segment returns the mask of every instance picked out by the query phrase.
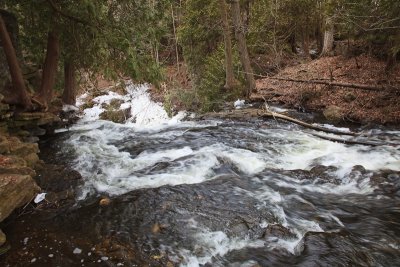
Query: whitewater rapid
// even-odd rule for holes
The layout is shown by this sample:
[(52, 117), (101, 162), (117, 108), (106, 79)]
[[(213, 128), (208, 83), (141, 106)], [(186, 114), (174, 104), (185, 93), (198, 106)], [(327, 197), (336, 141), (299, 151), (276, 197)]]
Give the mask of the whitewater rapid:
[[(400, 171), (400, 153), (398, 147), (390, 145), (373, 147), (358, 145), (348, 145), (321, 139), (295, 125), (258, 121), (243, 123), (219, 120), (186, 121), (184, 111), (170, 119), (161, 104), (152, 101), (148, 92), (148, 85), (137, 85), (130, 84), (127, 88), (127, 95), (122, 95), (112, 92), (93, 99), (95, 105), (91, 108), (84, 110), (80, 121), (72, 127), (65, 145), (73, 156), (72, 166), (81, 173), (85, 181), (80, 199), (97, 194), (117, 196), (140, 189), (204, 183), (218, 179), (223, 175), (228, 175), (258, 186), (246, 188), (235, 186), (229, 188), (229, 192), (238, 198), (246, 197), (255, 200), (255, 209), (268, 209), (273, 215), (273, 219), (266, 219), (259, 222), (257, 227), (266, 228), (270, 225), (279, 224), (291, 230), (293, 236), (289, 238), (253, 239), (248, 236), (233, 237), (221, 230), (215, 231), (197, 222), (195, 214), (186, 224), (192, 235), (189, 242), (196, 242), (195, 249), (163, 243), (162, 248), (170, 253), (172, 259), (181, 259), (181, 266), (199, 266), (203, 264), (215, 262), (215, 257), (223, 257), (230, 252), (247, 248), (282, 248), (295, 255), (302, 252), (302, 240), (307, 232), (323, 232), (334, 229), (341, 229), (345, 226), (338, 217), (327, 209), (317, 208), (304, 197), (308, 194), (323, 194), (345, 198), (354, 195), (367, 196), (375, 191), (376, 185), (371, 184), (370, 180), (374, 172), (385, 170)], [(98, 119), (103, 110), (103, 104), (109, 104), (112, 99), (122, 100), (121, 109), (130, 108), (131, 112), (124, 125)], [(333, 177), (329, 182), (317, 176), (310, 179), (302, 179), (289, 175), (286, 171), (299, 170), (308, 171), (317, 166), (329, 166), (333, 168), (324, 174)], [(324, 224), (319, 221), (292, 211), (287, 213), (291, 204), (308, 206), (328, 222)], [(399, 131), (381, 132), (377, 135), (399, 136)], [(354, 171), (356, 165), (362, 166), (366, 172)], [(254, 262), (250, 260), (239, 266), (251, 266)], [(83, 95), (80, 99), (81, 104), (88, 95)]]

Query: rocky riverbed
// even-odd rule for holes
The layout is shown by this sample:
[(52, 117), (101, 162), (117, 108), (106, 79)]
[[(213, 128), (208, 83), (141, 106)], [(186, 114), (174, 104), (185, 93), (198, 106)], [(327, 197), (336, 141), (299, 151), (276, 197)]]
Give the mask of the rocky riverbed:
[[(288, 265), (307, 266), (311, 264), (391, 266), (400, 262), (397, 219), (399, 215), (397, 205), (400, 189), (399, 129), (355, 127), (351, 130), (359, 133), (355, 138), (359, 141), (374, 141), (380, 145), (348, 145), (323, 139), (312, 130), (275, 119), (265, 120), (259, 118), (257, 108), (206, 114), (194, 120), (184, 121), (181, 117), (169, 118), (159, 104), (151, 102), (144, 86), (132, 86), (126, 96), (111, 93), (93, 98), (93, 103), (85, 109), (80, 120), (69, 128), (59, 129), (57, 134), (40, 142), (41, 157), (47, 164), (37, 176), (36, 181), (47, 193), (45, 200), (25, 214), (2, 225), (13, 247), (0, 260), (4, 266), (257, 266)], [(101, 113), (105, 112), (111, 103), (111, 109), (131, 109), (123, 123), (101, 120)], [(310, 121), (317, 117), (287, 110), (293, 116)], [(323, 125), (346, 133), (351, 129)], [(276, 107), (269, 107), (276, 111), (284, 111)]]

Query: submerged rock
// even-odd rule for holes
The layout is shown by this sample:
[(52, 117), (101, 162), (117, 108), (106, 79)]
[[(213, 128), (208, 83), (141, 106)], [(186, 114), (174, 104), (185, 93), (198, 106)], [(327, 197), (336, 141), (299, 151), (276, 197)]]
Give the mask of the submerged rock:
[(0, 174), (0, 221), (3, 221), (6, 217), (10, 215), (13, 210), (17, 208), (22, 206), (31, 200), (40, 190), (31, 176), (27, 175), (11, 174)]
[(49, 204), (64, 204), (68, 200), (73, 200), (75, 196), (75, 188), (82, 183), (82, 177), (78, 172), (67, 167), (62, 165), (46, 164), (40, 167), (37, 171), (38, 174), (35, 179), (39, 186), (46, 190), (47, 194), (46, 198)]

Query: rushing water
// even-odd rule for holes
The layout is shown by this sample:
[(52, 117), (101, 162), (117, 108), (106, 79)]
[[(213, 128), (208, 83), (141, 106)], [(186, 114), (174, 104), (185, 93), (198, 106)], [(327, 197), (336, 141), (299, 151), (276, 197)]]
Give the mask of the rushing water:
[[(60, 148), (56, 158), (72, 166), (84, 176), (84, 184), (80, 189), (79, 204), (50, 219), (45, 219), (43, 234), (28, 234), (39, 230), (25, 231), (26, 239), (21, 241), (21, 249), (30, 252), (20, 261), (38, 266), (140, 266), (144, 261), (151, 265), (184, 266), (400, 266), (400, 170), (399, 131), (369, 130), (364, 139), (385, 141), (388, 145), (374, 147), (358, 145), (347, 145), (320, 139), (304, 128), (272, 120), (229, 121), (225, 120), (180, 121), (181, 115), (170, 120), (160, 106), (150, 101), (144, 87), (132, 87), (129, 96), (111, 95), (97, 99), (99, 104), (86, 112), (82, 120), (67, 132), (61, 133), (50, 145), (56, 144)], [(100, 105), (115, 97), (123, 99), (131, 108), (132, 116), (125, 125), (98, 120)], [(111, 196), (111, 205), (104, 207), (98, 206), (98, 196)]]

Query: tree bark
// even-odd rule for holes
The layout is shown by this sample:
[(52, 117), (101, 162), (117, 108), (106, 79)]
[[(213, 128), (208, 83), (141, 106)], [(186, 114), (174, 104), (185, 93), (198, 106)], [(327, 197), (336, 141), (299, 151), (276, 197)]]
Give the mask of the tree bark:
[(233, 69), (232, 43), (231, 37), (231, 33), (229, 25), (228, 16), (227, 6), (226, 5), (225, 0), (219, 0), (220, 4), (220, 8), (221, 16), (223, 24), (224, 46), (225, 46), (225, 67), (226, 79), (224, 88), (228, 90), (232, 90), (234, 88), (235, 84), (235, 79)]
[(293, 33), (291, 33), (288, 40), (291, 48), (292, 53), (297, 54), (296, 38), (296, 35), (294, 31)]
[(345, 132), (333, 129), (330, 129), (323, 127), (307, 123), (303, 121), (278, 113), (267, 111), (261, 114), (257, 114), (262, 117), (274, 118), (278, 118), (284, 120), (289, 121), (302, 126), (308, 128), (319, 131), (336, 134), (343, 135), (355, 136), (359, 135), (358, 133), (350, 132)]
[(330, 17), (329, 16), (326, 20), (325, 24), (325, 28), (323, 42), (323, 47), (320, 55), (321, 57), (328, 56), (332, 55), (334, 40), (334, 28), (333, 19)]
[(303, 54), (305, 58), (311, 58), (310, 51), (310, 40), (309, 35), (307, 29), (303, 29), (302, 36), (302, 42)]
[(66, 104), (71, 105), (75, 105), (76, 103), (76, 89), (75, 70), (75, 66), (73, 62), (67, 61), (64, 64), (64, 89), (62, 97), (62, 101)]
[(30, 97), (27, 92), (22, 73), (21, 69), (19, 65), (15, 50), (13, 46), (8, 32), (4, 20), (0, 14), (0, 37), (9, 68), (10, 73), (13, 87), (15, 91), (15, 98), (9, 102), (15, 102), (12, 104), (19, 104), (25, 109), (32, 109), (32, 103)]
[(58, 61), (60, 50), (58, 34), (53, 31), (49, 31), (48, 36), (47, 49), (45, 61), (43, 69), (42, 80), (41, 86), (38, 98), (46, 106), (51, 100), (53, 96), (53, 89), (55, 85), (56, 78), (57, 72)]
[(235, 29), (235, 35), (238, 42), (238, 45), (241, 62), (244, 70), (247, 83), (247, 87), (246, 96), (249, 97), (251, 92), (256, 88), (254, 76), (250, 61), (246, 42), (245, 33), (240, 13), (240, 7), (239, 0), (231, 0), (233, 21)]

